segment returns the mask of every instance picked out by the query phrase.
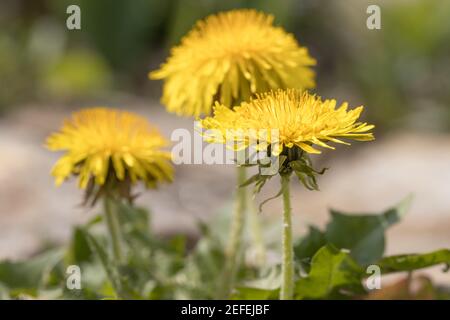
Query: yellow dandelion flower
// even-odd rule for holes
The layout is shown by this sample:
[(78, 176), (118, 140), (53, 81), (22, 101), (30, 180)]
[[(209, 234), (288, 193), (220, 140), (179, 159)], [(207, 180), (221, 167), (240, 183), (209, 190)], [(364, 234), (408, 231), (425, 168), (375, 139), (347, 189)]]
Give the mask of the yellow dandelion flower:
[(160, 69), (149, 74), (151, 79), (165, 79), (162, 101), (170, 112), (190, 116), (210, 115), (214, 100), (218, 100), (224, 105), (230, 107), (243, 101), (247, 101), (253, 94), (280, 88), (290, 88), (305, 89), (314, 87), (314, 72), (309, 68), (317, 63), (309, 54), (306, 48), (300, 46), (292, 34), (287, 33), (284, 29), (273, 25), (274, 16), (247, 9), (229, 11), (210, 16), (196, 24), (194, 28), (183, 38), (180, 45), (173, 48), (167, 62)]
[(173, 169), (170, 163), (170, 153), (162, 149), (168, 145), (167, 140), (143, 118), (133, 113), (100, 107), (96, 107), (75, 112), (70, 119), (66, 120), (59, 132), (51, 134), (46, 141), (47, 148), (53, 151), (64, 151), (65, 153), (55, 164), (52, 171), (56, 184), (59, 185), (72, 175), (79, 176), (79, 187), (85, 189), (89, 183), (102, 186), (108, 183), (117, 183), (124, 182), (132, 184), (138, 181), (144, 182), (147, 187), (154, 187), (158, 181), (172, 181)]
[[(206, 140), (213, 143), (225, 143), (229, 135), (230, 130), (244, 132), (240, 135), (232, 136), (236, 142), (241, 143), (244, 147), (248, 146), (249, 141), (257, 141), (257, 145), (269, 145), (273, 142), (278, 142), (278, 150), (272, 150), (273, 155), (279, 155), (284, 149), (296, 146), (307, 153), (321, 153), (321, 151), (313, 147), (313, 145), (333, 149), (327, 142), (347, 144), (342, 138), (363, 141), (369, 141), (374, 139), (373, 133), (367, 132), (375, 127), (364, 122), (357, 122), (364, 107), (362, 105), (352, 110), (348, 110), (348, 102), (343, 103), (336, 109), (336, 100), (324, 100), (307, 92), (301, 92), (292, 88), (288, 90), (280, 90), (259, 95), (248, 103), (244, 102), (240, 106), (230, 109), (217, 103), (214, 109), (214, 116), (205, 118), (201, 122), (202, 128), (207, 129), (204, 133)], [(273, 129), (278, 133), (277, 137), (270, 134)]]
[[(341, 139), (349, 139), (367, 141), (374, 139), (373, 133), (369, 132), (375, 126), (358, 121), (363, 109), (362, 105), (350, 111), (346, 102), (337, 107), (336, 100), (323, 100), (315, 95), (294, 89), (288, 89), (260, 94), (255, 98), (232, 109), (217, 103), (214, 109), (214, 115), (201, 120), (202, 127), (207, 130), (202, 132), (207, 141), (221, 143), (236, 143), (240, 144), (239, 148), (245, 149), (251, 145), (256, 146), (257, 150), (265, 149), (280, 160), (274, 171), (263, 172), (262, 168), (267, 168), (267, 164), (260, 161), (256, 163), (259, 167), (258, 173), (253, 176), (240, 186), (255, 183), (255, 193), (259, 192), (268, 180), (273, 176), (279, 174), (281, 182), (281, 189), (277, 195), (264, 201), (260, 206), (275, 197), (282, 196), (283, 202), (282, 233), (282, 253), (280, 299), (285, 300), (292, 299), (294, 291), (294, 267), (292, 225), (292, 217), (290, 197), (290, 178), (293, 172), (305, 187), (311, 190), (318, 190), (317, 175), (323, 174), (325, 170), (318, 171), (314, 169), (308, 155), (310, 153), (321, 153), (312, 145), (335, 149), (327, 143), (332, 142), (349, 144)], [(272, 148), (274, 142), (277, 147)]]

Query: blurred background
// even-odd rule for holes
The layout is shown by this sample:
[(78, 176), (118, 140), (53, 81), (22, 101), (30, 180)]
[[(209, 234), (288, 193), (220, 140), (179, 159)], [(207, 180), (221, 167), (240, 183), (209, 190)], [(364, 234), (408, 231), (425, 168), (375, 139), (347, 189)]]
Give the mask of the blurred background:
[[(345, 1), (309, 0), (170, 0), (166, 1), (146, 0), (70, 0), (2, 0), (0, 7), (0, 258), (16, 258), (28, 256), (47, 243), (64, 242), (72, 225), (87, 220), (90, 214), (80, 207), (81, 193), (73, 182), (56, 189), (48, 173), (57, 156), (42, 148), (45, 137), (60, 126), (61, 122), (72, 111), (86, 106), (105, 105), (130, 109), (146, 116), (168, 136), (177, 127), (193, 128), (193, 120), (166, 113), (159, 101), (161, 82), (148, 80), (147, 74), (165, 60), (171, 46), (175, 45), (197, 20), (217, 11), (238, 8), (255, 8), (275, 15), (275, 23), (292, 32), (317, 60), (317, 92), (322, 96), (349, 101), (352, 106), (365, 105), (365, 119), (376, 125), (376, 142), (347, 147), (341, 146), (335, 151), (313, 159), (317, 165), (332, 168), (319, 180), (322, 192), (309, 192), (296, 185), (293, 192), (297, 233), (302, 234), (309, 224), (324, 225), (328, 218), (327, 210), (331, 207), (347, 211), (376, 213), (396, 203), (412, 192), (415, 196), (412, 208), (402, 223), (389, 231), (387, 253), (421, 252), (450, 246), (450, 2), (437, 0)], [(196, 233), (196, 219), (208, 219), (228, 205), (234, 186), (232, 166), (177, 166), (176, 183), (144, 194), (138, 202), (153, 209), (153, 227), (161, 234), (179, 232)], [(372, 3), (381, 7), (381, 30), (369, 30), (366, 26), (367, 8)], [(66, 9), (72, 3), (81, 7), (81, 30), (68, 30)], [(266, 206), (261, 219), (279, 219), (278, 200)], [(272, 181), (258, 198), (263, 199), (277, 192), (277, 181)], [(439, 274), (440, 280), (450, 281), (449, 274)]]

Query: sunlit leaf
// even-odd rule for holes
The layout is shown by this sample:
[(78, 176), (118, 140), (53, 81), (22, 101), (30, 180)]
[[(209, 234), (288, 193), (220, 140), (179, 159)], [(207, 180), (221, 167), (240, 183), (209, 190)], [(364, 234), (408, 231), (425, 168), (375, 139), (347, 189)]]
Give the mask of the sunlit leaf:
[(313, 299), (326, 298), (335, 295), (345, 294), (345, 292), (360, 293), (364, 292), (361, 282), (363, 273), (363, 269), (351, 258), (349, 254), (330, 245), (326, 245), (319, 250), (314, 256), (311, 263), (311, 268), (307, 277), (300, 278), (296, 283), (295, 288), (295, 295), (296, 299)]

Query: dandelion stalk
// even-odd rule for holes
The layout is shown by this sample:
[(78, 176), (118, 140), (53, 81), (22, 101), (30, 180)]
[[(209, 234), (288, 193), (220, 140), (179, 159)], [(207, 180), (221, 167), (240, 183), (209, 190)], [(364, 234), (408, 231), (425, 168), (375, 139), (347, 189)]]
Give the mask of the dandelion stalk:
[(246, 181), (246, 171), (244, 167), (237, 167), (237, 190), (235, 202), (235, 206), (233, 212), (230, 229), (230, 234), (225, 254), (226, 254), (226, 262), (223, 279), (222, 289), (219, 294), (220, 298), (224, 298), (228, 296), (235, 283), (236, 274), (241, 252), (243, 233), (245, 218), (245, 212), (247, 204), (247, 193), (245, 187), (238, 187)]
[(253, 244), (252, 244), (254, 248), (255, 252), (255, 261), (258, 265), (262, 265), (265, 263), (266, 255), (266, 250), (263, 236), (261, 227), (260, 218), (258, 215), (258, 211), (252, 198), (249, 195), (247, 203), (247, 209), (248, 215), (247, 213), (249, 224), (251, 237)]
[(293, 266), (293, 252), (292, 229), (292, 223), (290, 199), (289, 183), (290, 181), (290, 174), (283, 174), (281, 177), (281, 182), (283, 201), (283, 208), (284, 206), (283, 214), (282, 249), (282, 280), (280, 296), (280, 300), (288, 300), (293, 298), (294, 269)]
[(114, 205), (114, 200), (109, 196), (105, 196), (103, 200), (104, 200), (104, 211), (108, 229), (111, 240), (113, 250), (113, 254), (116, 261), (120, 264), (123, 260), (123, 256), (121, 244), (122, 238), (121, 240), (121, 235), (120, 226)]

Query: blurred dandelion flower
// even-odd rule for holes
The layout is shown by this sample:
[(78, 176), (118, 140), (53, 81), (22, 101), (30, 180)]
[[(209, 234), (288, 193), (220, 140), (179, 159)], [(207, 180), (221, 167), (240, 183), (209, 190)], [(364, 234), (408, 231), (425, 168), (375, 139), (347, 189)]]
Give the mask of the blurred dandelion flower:
[(47, 139), (46, 144), (47, 148), (53, 151), (65, 151), (64, 155), (58, 160), (52, 170), (52, 174), (55, 178), (55, 182), (58, 186), (70, 176), (74, 175), (79, 177), (79, 187), (84, 189), (90, 185), (103, 186), (107, 184), (119, 185), (123, 183), (130, 185), (138, 181), (144, 182), (147, 187), (155, 187), (158, 181), (172, 181), (173, 171), (170, 161), (170, 152), (162, 150), (168, 145), (168, 141), (153, 127), (143, 118), (133, 113), (100, 107), (96, 107), (75, 112), (70, 119), (66, 120), (59, 132), (51, 134)]
[(340, 139), (344, 138), (362, 141), (369, 141), (374, 139), (373, 134), (369, 132), (375, 126), (362, 122), (357, 122), (363, 109), (363, 105), (348, 111), (348, 103), (344, 102), (336, 110), (336, 100), (322, 100), (319, 96), (293, 89), (279, 90), (257, 95), (257, 98), (231, 109), (217, 103), (214, 109), (214, 116), (205, 118), (201, 122), (203, 129), (214, 129), (205, 131), (205, 138), (208, 142), (217, 143), (225, 143), (227, 138), (227, 130), (243, 130), (247, 135), (232, 135), (236, 140), (244, 146), (248, 146), (248, 141), (253, 139), (259, 144), (266, 146), (272, 144), (273, 136), (267, 133), (274, 129), (278, 131), (277, 141), (279, 146), (277, 150), (272, 150), (272, 154), (276, 156), (282, 153), (284, 149), (296, 146), (307, 153), (317, 154), (322, 152), (311, 145), (334, 149), (328, 142), (332, 142), (344, 144), (350, 144)]
[(182, 40), (180, 45), (173, 48), (167, 62), (160, 69), (149, 74), (151, 79), (165, 79), (162, 101), (170, 112), (190, 116), (209, 115), (215, 100), (228, 107), (246, 101), (254, 94), (280, 88), (290, 88), (305, 89), (314, 87), (314, 72), (309, 68), (317, 63), (308, 53), (306, 48), (300, 46), (292, 34), (287, 33), (284, 29), (273, 25), (273, 16), (247, 9), (229, 11), (210, 16), (200, 21), (196, 25)]
[[(101, 107), (96, 107), (75, 112), (70, 119), (66, 120), (59, 131), (50, 135), (47, 139), (46, 144), (47, 148), (53, 151), (65, 151), (64, 155), (57, 161), (52, 170), (57, 186), (72, 175), (79, 176), (79, 188), (86, 189), (84, 203), (94, 205), (99, 198), (103, 198), (105, 219), (110, 236), (113, 252), (117, 263), (123, 263), (122, 238), (122, 233), (117, 211), (119, 203), (124, 199), (131, 203), (134, 197), (131, 193), (131, 188), (134, 183), (141, 181), (148, 187), (156, 187), (157, 182), (172, 181), (173, 170), (170, 161), (170, 153), (162, 149), (169, 144), (167, 140), (162, 137), (156, 128), (152, 127), (145, 119), (133, 113)], [(121, 289), (116, 287), (116, 294), (121, 295)]]

